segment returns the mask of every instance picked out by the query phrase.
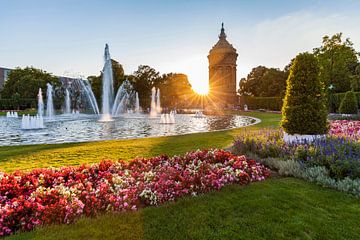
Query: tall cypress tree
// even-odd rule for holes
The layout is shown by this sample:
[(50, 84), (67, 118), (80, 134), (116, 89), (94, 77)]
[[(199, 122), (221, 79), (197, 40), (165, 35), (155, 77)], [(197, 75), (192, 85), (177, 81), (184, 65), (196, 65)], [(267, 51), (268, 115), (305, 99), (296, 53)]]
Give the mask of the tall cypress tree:
[(324, 91), (324, 87), (319, 78), (319, 70), (318, 63), (313, 54), (307, 53), (302, 53), (297, 55), (291, 66), (289, 75), (287, 81), (286, 93), (282, 110), (282, 118), (281, 125), (286, 133), (291, 134), (307, 134), (311, 135), (316, 134), (324, 134), (328, 132), (327, 113), (326, 100)]

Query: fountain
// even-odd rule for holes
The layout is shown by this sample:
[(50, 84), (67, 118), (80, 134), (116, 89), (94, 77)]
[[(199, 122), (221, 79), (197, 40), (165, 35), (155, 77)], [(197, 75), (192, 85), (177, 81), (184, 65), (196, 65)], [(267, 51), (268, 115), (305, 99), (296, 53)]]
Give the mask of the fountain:
[(53, 88), (51, 84), (49, 83), (47, 83), (47, 101), (46, 112), (46, 116), (50, 119), (52, 119), (54, 117), (54, 113), (53, 98)]
[(202, 111), (196, 111), (195, 116), (193, 117), (198, 118), (204, 118), (204, 115)]
[(161, 114), (160, 121), (159, 123), (162, 124), (175, 124), (175, 113), (174, 111), (170, 111), (170, 113)]
[(35, 116), (25, 115), (26, 114), (22, 115), (21, 129), (29, 130), (30, 129), (40, 129), (44, 128), (44, 124), (43, 117), (38, 115)]
[(42, 93), (42, 89), (40, 88), (39, 87), (38, 96), (37, 94), (38, 100), (38, 114), (39, 116), (43, 116), (44, 114), (44, 106)]
[(152, 90), (151, 102), (150, 113), (150, 117), (153, 118), (158, 116), (158, 114), (161, 114), (160, 94), (160, 90), (153, 87)]
[(100, 112), (99, 111), (98, 105), (94, 94), (92, 90), (91, 86), (88, 80), (86, 79), (79, 79), (79, 82), (82, 89), (84, 90), (86, 98), (92, 109), (95, 114), (99, 115)]
[(102, 94), (102, 114), (100, 122), (101, 121), (112, 121), (111, 111), (113, 104), (113, 91), (114, 93), (113, 84), (113, 76), (112, 65), (109, 51), (109, 47), (107, 43), (105, 47), (104, 60), (105, 61), (104, 65), (102, 77), (102, 87), (103, 85)]
[(157, 114), (161, 114), (161, 110), (160, 97), (160, 89), (157, 89), (156, 100), (156, 108)]
[(66, 89), (65, 92), (65, 114), (69, 114), (71, 113), (70, 98), (70, 94), (68, 89)]
[(139, 99), (138, 92), (136, 92), (135, 95), (136, 96), (135, 99), (135, 113), (138, 114), (140, 113), (140, 108)]
[(7, 112), (6, 117), (9, 118), (18, 118), (18, 113), (13, 111), (9, 111), (11, 112)]

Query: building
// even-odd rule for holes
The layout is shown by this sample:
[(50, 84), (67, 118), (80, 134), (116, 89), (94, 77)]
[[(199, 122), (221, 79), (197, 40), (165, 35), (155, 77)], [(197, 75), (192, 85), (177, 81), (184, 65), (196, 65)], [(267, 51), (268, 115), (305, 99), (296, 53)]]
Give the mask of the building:
[(6, 81), (11, 70), (12, 69), (4, 68), (0, 67), (0, 90), (2, 89)]
[(213, 47), (210, 51), (208, 56), (209, 64), (209, 95), (210, 107), (221, 108), (230, 108), (234, 107), (237, 103), (236, 84), (236, 63), (238, 54), (236, 53), (236, 49), (227, 41), (223, 22), (222, 26), (218, 41)]

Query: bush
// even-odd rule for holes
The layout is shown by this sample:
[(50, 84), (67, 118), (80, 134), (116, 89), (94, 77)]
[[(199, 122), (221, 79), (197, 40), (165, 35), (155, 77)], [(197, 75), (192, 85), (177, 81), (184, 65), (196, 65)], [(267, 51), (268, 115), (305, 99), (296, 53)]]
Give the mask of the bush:
[(316, 59), (311, 53), (302, 53), (297, 56), (291, 66), (289, 76), (287, 80), (287, 87), (282, 110), (283, 117), (282, 118), (281, 125), (287, 134), (325, 134), (328, 130), (326, 101), (323, 86), (318, 76), (319, 70), (318, 64)]
[[(335, 113), (335, 112), (339, 112), (339, 108), (341, 103), (344, 98), (346, 93), (338, 93), (334, 94), (330, 94), (328, 95), (328, 99), (329, 111)], [(358, 106), (360, 106), (360, 92), (354, 92), (357, 100)]]
[(248, 106), (248, 109), (256, 110), (260, 109), (264, 109), (276, 111), (280, 111), (282, 106), (282, 99), (279, 97), (259, 97), (245, 96), (241, 96), (240, 99), (240, 104), (242, 108), (243, 108), (245, 104)]
[(352, 91), (347, 91), (345, 95), (341, 102), (339, 110), (340, 113), (345, 114), (357, 114), (358, 112), (358, 104), (356, 96), (354, 92)]

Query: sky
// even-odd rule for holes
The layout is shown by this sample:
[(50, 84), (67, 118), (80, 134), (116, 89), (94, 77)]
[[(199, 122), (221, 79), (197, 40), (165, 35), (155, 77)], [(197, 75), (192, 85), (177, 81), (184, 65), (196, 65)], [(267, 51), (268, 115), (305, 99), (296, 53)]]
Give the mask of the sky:
[(104, 0), (60, 0), (56, 1), (42, 0), (0, 0), (0, 66), (10, 68), (32, 66), (42, 69), (59, 76), (81, 76), (98, 75), (103, 68), (103, 54), (105, 43), (109, 44), (111, 57), (122, 64), (127, 75), (133, 73), (139, 65), (149, 65), (161, 73), (177, 72), (187, 74), (190, 82), (196, 91), (205, 92), (208, 87), (208, 52), (217, 41), (222, 21), (224, 23), (228, 41), (236, 48), (239, 55), (237, 62), (237, 80), (247, 76), (251, 69), (260, 65), (283, 69), (296, 54), (321, 46), (322, 36), (341, 32), (353, 42), (356, 50), (360, 52), (360, 1), (354, 0), (262, 0), (216, 0), (181, 0), (141, 0), (126, 1)]

